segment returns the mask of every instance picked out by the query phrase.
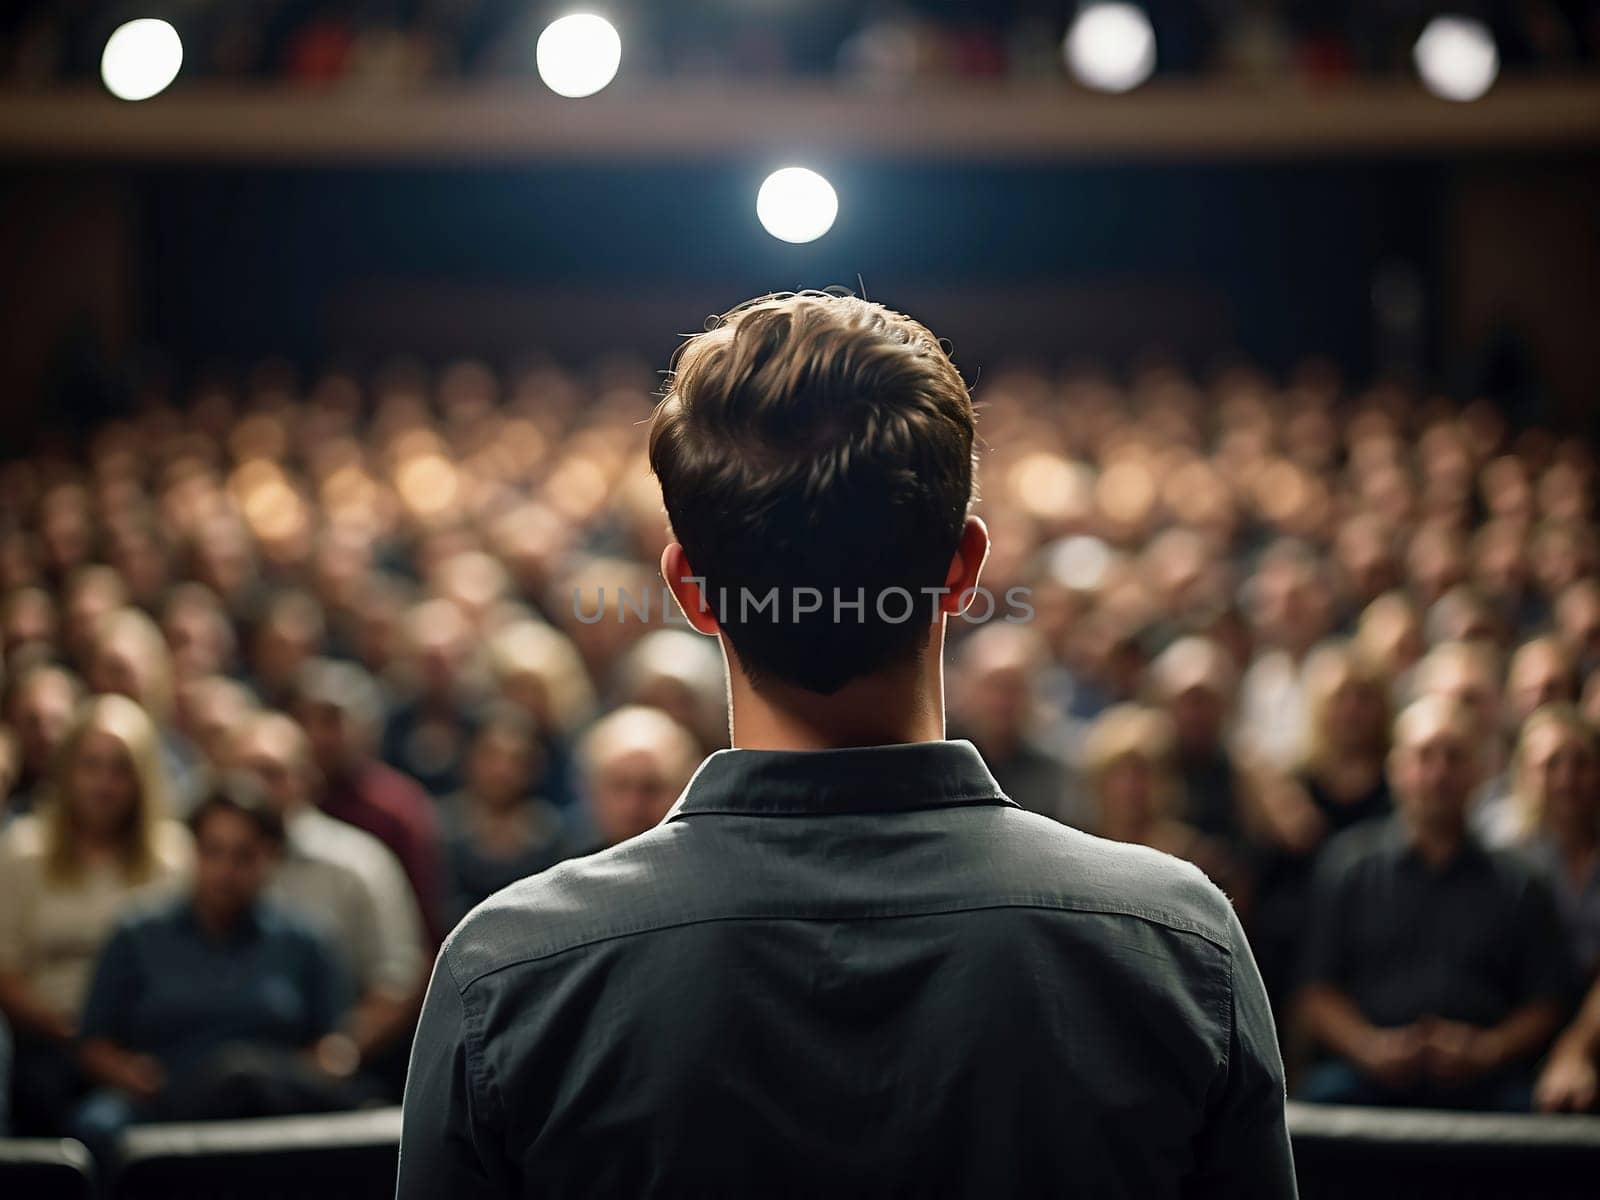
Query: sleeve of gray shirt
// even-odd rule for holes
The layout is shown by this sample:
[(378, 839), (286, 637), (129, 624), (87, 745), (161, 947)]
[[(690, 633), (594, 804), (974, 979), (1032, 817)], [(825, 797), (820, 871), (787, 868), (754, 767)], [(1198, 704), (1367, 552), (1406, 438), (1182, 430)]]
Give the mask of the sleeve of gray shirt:
[(403, 1101), (402, 1130), (396, 1200), (484, 1200), (518, 1194), (501, 1153), (486, 1141), (500, 1124), (489, 1111), (490, 1101), (485, 1081), (476, 1075), (468, 1048), (478, 1034), (444, 952), (440, 954), (430, 983), (412, 1052)]
[(1206, 1127), (1196, 1146), (1197, 1170), (1185, 1194), (1190, 1197), (1224, 1197), (1244, 1200), (1295, 1200), (1297, 1188), (1287, 1126), (1285, 1077), (1270, 1006), (1255, 960), (1237, 917), (1230, 907), (1231, 1023), (1227, 1055), (1213, 1084)]

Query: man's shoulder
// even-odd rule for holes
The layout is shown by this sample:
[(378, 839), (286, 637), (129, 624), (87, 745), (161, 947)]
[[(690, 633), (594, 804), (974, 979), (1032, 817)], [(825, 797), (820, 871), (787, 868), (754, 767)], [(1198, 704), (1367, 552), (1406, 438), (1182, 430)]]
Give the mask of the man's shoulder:
[[(753, 915), (754, 910), (720, 893), (708, 864), (696, 857), (693, 831), (683, 823), (669, 821), (619, 846), (562, 863), (503, 889), (473, 909), (447, 938), (442, 954), (461, 987), (510, 966), (532, 962), (597, 942), (720, 917)], [(1105, 840), (1017, 808), (984, 809), (991, 819), (972, 832), (972, 859), (981, 865), (960, 884), (959, 903), (975, 908), (1026, 908), (1143, 921), (1205, 939), (1226, 952), (1233, 950), (1230, 901), (1192, 864), (1149, 848)], [(792, 906), (793, 897), (778, 897), (781, 906)], [(927, 912), (945, 911), (941, 905), (927, 904)]]
[(441, 953), (461, 986), (507, 965), (541, 959), (578, 946), (671, 922), (669, 912), (675, 881), (684, 883), (675, 844), (687, 831), (669, 822), (618, 845), (585, 856), (568, 859), (507, 886), (474, 907), (445, 939)]
[(1034, 813), (1008, 811), (1005, 824), (1010, 872), (1019, 884), (1034, 889), (1046, 906), (1137, 918), (1198, 935), (1226, 949), (1232, 949), (1230, 901), (1203, 871), (1190, 862), (1153, 848), (1099, 837)]

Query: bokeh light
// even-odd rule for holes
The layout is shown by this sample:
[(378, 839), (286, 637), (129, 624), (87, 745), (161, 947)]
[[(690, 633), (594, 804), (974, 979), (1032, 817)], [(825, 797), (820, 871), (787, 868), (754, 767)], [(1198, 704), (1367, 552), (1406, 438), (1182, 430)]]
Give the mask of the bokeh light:
[(567, 98), (578, 98), (592, 95), (607, 86), (617, 74), (621, 57), (621, 39), (616, 29), (604, 18), (591, 14), (573, 14), (553, 21), (539, 37), (536, 47), (536, 64), (541, 79), (554, 92)]
[(764, 228), (774, 237), (793, 243), (812, 242), (827, 233), (836, 219), (838, 208), (837, 194), (827, 180), (818, 173), (804, 167), (787, 167), (774, 172), (762, 184), (757, 197), (757, 215)]
[(1488, 92), (1498, 75), (1499, 59), (1496, 45), (1489, 28), (1477, 19), (1458, 15), (1437, 16), (1427, 24), (1415, 44), (1413, 56), (1420, 78), (1429, 91), (1444, 99), (1461, 102), (1476, 100)]
[(1118, 93), (1136, 88), (1150, 78), (1157, 62), (1155, 33), (1145, 13), (1136, 5), (1118, 2), (1098, 2), (1083, 8), (1070, 27), (1063, 46), (1063, 54), (1070, 71), (1080, 83), (1095, 90)]
[(164, 20), (144, 18), (127, 22), (115, 30), (106, 43), (101, 60), (101, 76), (107, 90), (120, 99), (134, 101), (149, 99), (166, 89), (179, 73), (183, 58), (182, 42), (175, 28)]

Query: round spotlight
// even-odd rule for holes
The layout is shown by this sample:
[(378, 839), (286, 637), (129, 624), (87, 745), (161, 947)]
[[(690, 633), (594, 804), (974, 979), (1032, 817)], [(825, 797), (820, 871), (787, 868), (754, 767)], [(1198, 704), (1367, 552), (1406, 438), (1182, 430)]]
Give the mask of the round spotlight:
[(1420, 77), (1426, 88), (1440, 98), (1463, 102), (1478, 99), (1489, 90), (1498, 75), (1499, 59), (1496, 44), (1488, 27), (1478, 19), (1457, 15), (1446, 15), (1433, 18), (1422, 31), (1413, 49), (1413, 58)]
[(793, 243), (806, 243), (820, 238), (832, 227), (838, 212), (837, 194), (826, 179), (814, 171), (801, 167), (787, 167), (770, 174), (760, 188), (756, 204), (758, 218), (765, 229), (774, 237)]
[(617, 30), (604, 18), (590, 14), (574, 14), (555, 20), (541, 33), (536, 46), (536, 62), (540, 77), (551, 90), (564, 97), (577, 98), (594, 94), (609, 84), (618, 72), (621, 56), (621, 41)]
[(131, 101), (146, 100), (165, 90), (175, 79), (182, 65), (183, 51), (180, 37), (172, 25), (160, 19), (144, 18), (124, 23), (112, 33), (103, 50), (101, 65), (102, 80), (108, 91), (120, 99)]
[(1143, 10), (1134, 4), (1117, 2), (1094, 2), (1082, 9), (1069, 29), (1063, 44), (1063, 56), (1071, 72), (1080, 83), (1095, 90), (1117, 93), (1129, 91), (1149, 79), (1156, 65), (1156, 42), (1154, 30)]

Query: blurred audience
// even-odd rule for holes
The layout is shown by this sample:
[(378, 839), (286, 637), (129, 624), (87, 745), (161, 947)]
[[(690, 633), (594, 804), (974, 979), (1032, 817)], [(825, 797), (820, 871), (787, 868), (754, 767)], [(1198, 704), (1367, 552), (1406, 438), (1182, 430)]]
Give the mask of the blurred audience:
[[(0, 461), (0, 1013), (13, 1042), (13, 1129), (60, 1135), (84, 1088), (76, 1047), (87, 985), (113, 922), (189, 872), (189, 836), (170, 819), (241, 771), (255, 779), (283, 841), (232, 810), (202, 821), (237, 852), (234, 898), (259, 857), (263, 908), (311, 929), (352, 983), (349, 1005), (326, 1030), (274, 1030), (273, 1056), (320, 1044), (341, 1083), (306, 1104), (394, 1094), (429, 956), (455, 920), (491, 893), (570, 856), (603, 850), (660, 822), (703, 757), (729, 744), (721, 653), (664, 604), (654, 562), (667, 531), (637, 429), (651, 407), (651, 373), (622, 359), (579, 374), (537, 359), (500, 375), (468, 362), (431, 376), (413, 363), (299, 381), (283, 363), (199, 382), (185, 407), (152, 384), (133, 413), (88, 432), (78, 449)], [(1387, 385), (1349, 394), (1325, 366), (1309, 365), (1281, 386), (1246, 366), (1200, 381), (1154, 359), (1120, 382), (1086, 370), (985, 372), (982, 513), (995, 539), (982, 598), (949, 628), (948, 736), (972, 738), (1017, 803), (1089, 831), (1192, 858), (1234, 897), (1284, 1023), (1284, 1046), (1307, 1094), (1410, 1103), (1592, 1105), (1600, 997), (1569, 1021), (1535, 1080), (1536, 1062), (1560, 1021), (1556, 957), (1597, 965), (1594, 733), (1600, 714), (1600, 559), (1593, 530), (1595, 458), (1587, 443), (1513, 425), (1482, 403), (1458, 410)], [(111, 1073), (149, 1093), (162, 1050), (117, 1031)], [(101, 1125), (184, 1107), (189, 1083), (166, 1099), (100, 1101)], [(1315, 966), (1309, 1023), (1291, 1002), (1307, 955)], [(189, 1076), (189, 1049), (170, 1050), (169, 1079)]]

